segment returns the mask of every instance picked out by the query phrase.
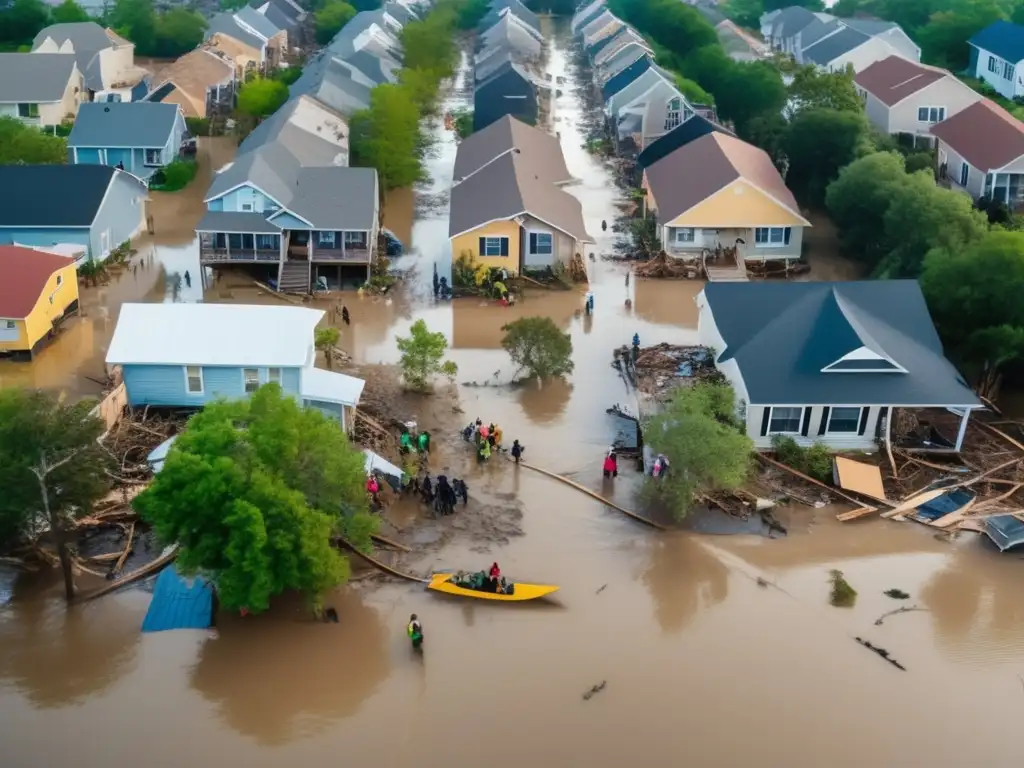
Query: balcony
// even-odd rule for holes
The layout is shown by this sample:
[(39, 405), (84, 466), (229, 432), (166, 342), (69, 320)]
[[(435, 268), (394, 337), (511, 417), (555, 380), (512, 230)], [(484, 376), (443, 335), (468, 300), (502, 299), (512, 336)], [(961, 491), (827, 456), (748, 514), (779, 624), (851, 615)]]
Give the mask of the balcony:
[(311, 260), (318, 262), (368, 264), (371, 256), (369, 249), (361, 245), (344, 245), (336, 248), (313, 245)]
[(277, 262), (281, 259), (278, 251), (263, 249), (232, 249), (228, 247), (218, 248), (210, 246), (204, 246), (201, 242), (200, 247), (200, 260), (202, 264), (248, 263), (261, 262)]

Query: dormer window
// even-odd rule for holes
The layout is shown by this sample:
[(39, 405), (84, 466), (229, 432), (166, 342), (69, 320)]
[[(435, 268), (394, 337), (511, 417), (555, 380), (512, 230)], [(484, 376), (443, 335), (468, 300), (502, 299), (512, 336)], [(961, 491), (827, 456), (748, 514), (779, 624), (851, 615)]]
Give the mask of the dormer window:
[(850, 352), (821, 369), (823, 373), (881, 373), (890, 372), (907, 373), (906, 369), (890, 358), (865, 346), (863, 346)]

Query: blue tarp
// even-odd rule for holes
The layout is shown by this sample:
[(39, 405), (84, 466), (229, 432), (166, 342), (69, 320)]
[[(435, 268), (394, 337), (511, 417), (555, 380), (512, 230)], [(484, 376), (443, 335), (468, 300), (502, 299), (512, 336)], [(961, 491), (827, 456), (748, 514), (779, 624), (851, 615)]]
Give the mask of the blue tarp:
[(954, 490), (917, 507), (914, 517), (931, 522), (939, 519), (958, 510), (970, 501), (976, 495), (972, 492), (965, 490)]
[(985, 532), (1001, 551), (1024, 544), (1024, 523), (1012, 515), (1000, 515), (987, 518), (983, 521)]
[(211, 625), (213, 605), (213, 589), (203, 578), (186, 579), (181, 576), (172, 565), (163, 570), (157, 578), (151, 603), (142, 625), (142, 632), (152, 632), (176, 629), (205, 629)]
[(147, 460), (151, 466), (154, 473), (159, 472), (162, 468), (170, 449), (176, 440), (177, 436), (173, 436), (159, 445), (147, 456)]

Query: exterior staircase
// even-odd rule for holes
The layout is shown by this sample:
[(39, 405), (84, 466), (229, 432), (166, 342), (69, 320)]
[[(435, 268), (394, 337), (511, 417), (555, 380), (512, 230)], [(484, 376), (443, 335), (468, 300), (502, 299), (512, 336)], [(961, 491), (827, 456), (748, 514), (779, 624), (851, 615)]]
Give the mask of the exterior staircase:
[(306, 294), (310, 292), (311, 281), (310, 262), (306, 260), (289, 259), (282, 265), (278, 290), (284, 293), (297, 293)]

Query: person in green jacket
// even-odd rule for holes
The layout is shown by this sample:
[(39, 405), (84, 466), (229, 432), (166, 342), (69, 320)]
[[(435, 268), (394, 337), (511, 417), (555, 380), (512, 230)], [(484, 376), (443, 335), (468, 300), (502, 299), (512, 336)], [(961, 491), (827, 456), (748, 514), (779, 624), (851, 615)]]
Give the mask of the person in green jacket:
[(418, 435), (417, 442), (419, 452), (424, 453), (430, 452), (429, 451), (430, 436), (428, 431), (423, 431)]
[(405, 454), (412, 452), (415, 452), (411, 436), (407, 430), (404, 429), (400, 437), (400, 453)]

